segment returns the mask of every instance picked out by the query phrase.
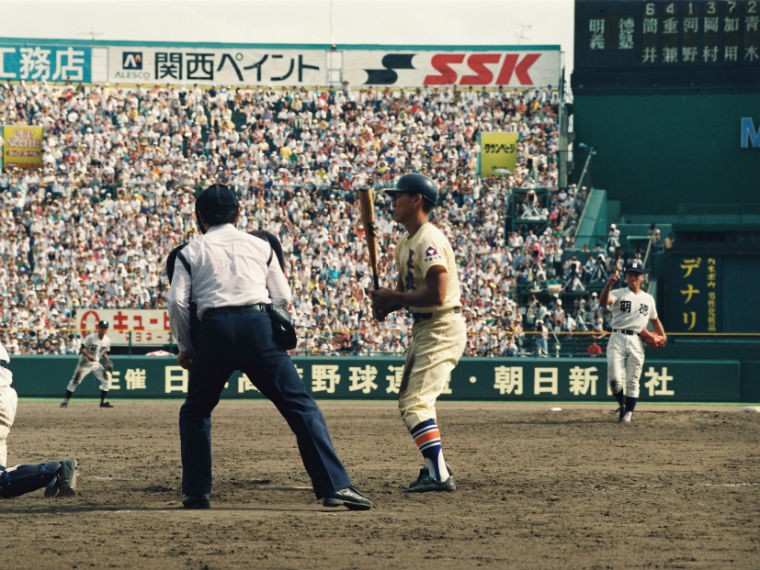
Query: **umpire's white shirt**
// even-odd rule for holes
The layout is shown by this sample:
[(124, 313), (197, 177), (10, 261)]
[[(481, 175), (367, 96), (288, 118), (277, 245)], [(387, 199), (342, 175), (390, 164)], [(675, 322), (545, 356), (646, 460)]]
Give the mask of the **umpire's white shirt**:
[(231, 224), (223, 224), (210, 227), (206, 233), (190, 241), (181, 253), (189, 263), (192, 275), (188, 273), (179, 259), (175, 265), (173, 277), (167, 300), (171, 329), (180, 350), (185, 351), (193, 348), (190, 338), (189, 306), (191, 301), (196, 302), (198, 318), (202, 320), (204, 312), (211, 308), (246, 305), (272, 302), (286, 308), (291, 301), (291, 291), (277, 259), (268, 241), (239, 230)]

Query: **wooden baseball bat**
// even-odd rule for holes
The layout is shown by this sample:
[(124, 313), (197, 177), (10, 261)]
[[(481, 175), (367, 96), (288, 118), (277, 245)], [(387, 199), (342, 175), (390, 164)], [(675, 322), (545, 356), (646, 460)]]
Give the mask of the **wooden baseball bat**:
[(375, 220), (373, 196), (373, 190), (369, 187), (361, 187), (359, 193), (359, 200), (362, 222), (365, 232), (365, 238), (367, 243), (369, 254), (369, 258), (373, 276), (374, 287), (375, 291), (379, 288), (377, 254), (377, 230)]

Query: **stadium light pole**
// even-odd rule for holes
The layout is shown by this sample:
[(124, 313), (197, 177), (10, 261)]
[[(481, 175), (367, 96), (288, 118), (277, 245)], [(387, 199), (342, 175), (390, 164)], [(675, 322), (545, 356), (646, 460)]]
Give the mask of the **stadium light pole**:
[(597, 150), (595, 147), (586, 145), (585, 143), (579, 143), (578, 148), (582, 150), (587, 150), (587, 156), (580, 176), (577, 185), (578, 189), (582, 188), (582, 183), (586, 175), (593, 156), (597, 155)]

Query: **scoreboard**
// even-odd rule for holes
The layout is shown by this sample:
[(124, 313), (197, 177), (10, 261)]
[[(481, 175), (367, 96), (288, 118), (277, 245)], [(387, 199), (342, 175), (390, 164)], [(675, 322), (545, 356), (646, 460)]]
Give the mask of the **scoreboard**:
[(664, 90), (754, 91), (760, 88), (760, 0), (658, 0), (654, 1), (628, 0), (576, 0), (573, 92)]

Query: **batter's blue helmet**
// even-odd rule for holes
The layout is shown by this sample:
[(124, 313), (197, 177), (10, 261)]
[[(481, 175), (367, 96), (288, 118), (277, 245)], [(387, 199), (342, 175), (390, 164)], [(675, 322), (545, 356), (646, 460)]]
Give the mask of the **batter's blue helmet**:
[(402, 193), (409, 193), (422, 195), (424, 199), (433, 204), (434, 206), (438, 204), (439, 194), (438, 189), (431, 179), (426, 176), (419, 173), (409, 173), (400, 177), (396, 183), (395, 188), (384, 191), (390, 195)]
[(100, 322), (99, 320), (98, 327), (100, 329), (108, 329), (110, 325), (109, 326), (109, 322), (105, 320), (101, 320)]

